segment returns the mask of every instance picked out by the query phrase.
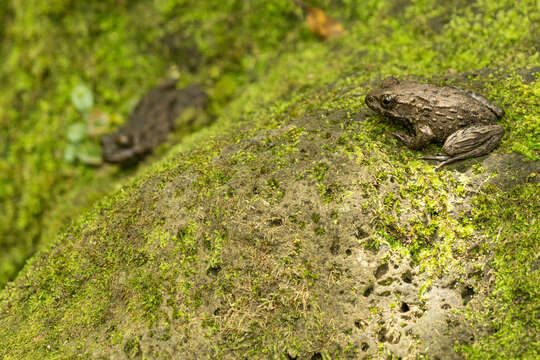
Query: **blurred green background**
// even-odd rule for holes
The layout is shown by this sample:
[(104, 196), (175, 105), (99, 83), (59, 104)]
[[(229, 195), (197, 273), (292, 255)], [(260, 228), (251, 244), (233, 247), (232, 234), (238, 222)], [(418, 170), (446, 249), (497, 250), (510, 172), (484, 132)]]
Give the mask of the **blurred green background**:
[[(103, 133), (112, 131), (125, 121), (137, 101), (150, 88), (168, 76), (180, 76), (180, 85), (195, 82), (202, 84), (211, 96), (208, 117), (218, 116), (223, 107), (243, 84), (254, 81), (281, 52), (294, 48), (298, 42), (317, 41), (303, 25), (302, 13), (290, 0), (268, 1), (204, 1), (182, 0), (136, 1), (7, 0), (0, 3), (0, 80), (2, 85), (0, 89), (0, 286), (12, 278), (37, 247), (53, 238), (60, 229), (90, 204), (134, 173), (138, 169), (120, 170), (114, 166), (92, 166), (100, 164), (99, 138)], [(359, 8), (350, 5), (342, 16), (358, 17)], [(330, 6), (330, 1), (318, 1), (319, 6)], [(333, 9), (344, 4), (333, 3)]]

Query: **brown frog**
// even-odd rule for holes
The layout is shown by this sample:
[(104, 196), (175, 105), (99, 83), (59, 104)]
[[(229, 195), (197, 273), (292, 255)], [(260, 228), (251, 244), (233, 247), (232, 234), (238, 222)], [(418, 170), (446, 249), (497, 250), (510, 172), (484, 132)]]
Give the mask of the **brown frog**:
[(128, 164), (138, 161), (167, 139), (168, 133), (174, 130), (175, 121), (184, 110), (191, 107), (202, 108), (206, 100), (206, 94), (199, 85), (191, 85), (183, 89), (176, 89), (176, 80), (170, 79), (150, 90), (137, 104), (125, 125), (115, 133), (104, 135), (101, 140), (102, 146), (102, 157), (106, 162)]
[(398, 133), (393, 134), (412, 149), (421, 149), (431, 142), (439, 142), (444, 143), (442, 150), (446, 153), (436, 156), (427, 156), (422, 158), (443, 161), (438, 167), (459, 160), (474, 157), (481, 156), (490, 152), (499, 144), (504, 134), (504, 128), (494, 123), (504, 115), (504, 111), (481, 96), (467, 91), (452, 87), (444, 87), (413, 82), (400, 82), (392, 76), (383, 81), (381, 88), (373, 91), (367, 95), (365, 100), (368, 107), (380, 114), (396, 119), (411, 128), (413, 135)]

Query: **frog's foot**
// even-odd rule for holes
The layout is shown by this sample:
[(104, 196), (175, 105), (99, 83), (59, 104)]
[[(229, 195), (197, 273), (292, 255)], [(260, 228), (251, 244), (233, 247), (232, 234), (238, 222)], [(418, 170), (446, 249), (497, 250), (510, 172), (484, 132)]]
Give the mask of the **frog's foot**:
[(436, 167), (439, 168), (450, 163), (460, 160), (469, 158), (478, 157), (487, 154), (497, 147), (501, 140), (504, 134), (504, 128), (499, 125), (475, 125), (457, 131), (448, 137), (443, 146), (443, 151), (449, 155), (447, 159), (440, 159), (444, 161)]
[(392, 135), (399, 140), (407, 145), (409, 145), (412, 141), (413, 138), (410, 136), (406, 134), (394, 132)]
[(404, 143), (411, 149), (415, 149), (416, 150), (420, 149), (424, 147), (428, 144), (434, 139), (434, 135), (430, 127), (426, 125), (419, 125), (417, 124), (414, 128), (415, 135), (413, 136), (401, 133), (393, 133), (393, 135)]
[(423, 136), (424, 134), (419, 133), (415, 136), (414, 137), (403, 133), (398, 133), (394, 132), (393, 135), (394, 136), (405, 144), (408, 148), (412, 149), (417, 150), (422, 148), (431, 141), (431, 138)]

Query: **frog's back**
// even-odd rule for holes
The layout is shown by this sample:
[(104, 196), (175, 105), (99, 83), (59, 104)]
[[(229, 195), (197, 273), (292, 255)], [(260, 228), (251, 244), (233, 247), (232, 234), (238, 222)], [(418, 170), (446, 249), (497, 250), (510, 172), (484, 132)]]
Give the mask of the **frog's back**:
[(487, 100), (480, 96), (454, 87), (442, 87), (430, 84), (408, 83), (402, 83), (399, 90), (402, 100), (415, 105), (417, 112), (416, 116), (418, 123), (426, 125), (430, 127), (437, 141), (443, 141), (451, 134), (461, 128), (474, 124), (487, 124), (496, 122), (498, 118), (497, 114), (478, 99), (482, 99), (486, 102), (491, 105)]

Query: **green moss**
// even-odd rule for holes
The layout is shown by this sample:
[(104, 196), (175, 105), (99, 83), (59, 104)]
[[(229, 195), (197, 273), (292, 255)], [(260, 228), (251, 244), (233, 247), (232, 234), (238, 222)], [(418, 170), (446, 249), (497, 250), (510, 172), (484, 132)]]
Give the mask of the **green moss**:
[[(288, 1), (251, 3), (231, 0), (216, 8), (212, 2), (171, 1), (130, 3), (106, 2), (72, 8), (68, 0), (47, 3), (12, 1), (7, 12), (9, 41), (3, 43), (2, 54), (9, 55), (0, 72), (4, 82), (0, 120), (3, 140), (0, 179), (2, 246), (10, 260), (2, 262), (3, 281), (14, 276), (42, 234), (52, 235), (66, 222), (46, 218), (64, 193), (83, 193), (103, 180), (103, 190), (59, 211), (73, 215), (123, 178), (114, 168), (101, 171), (62, 162), (58, 155), (67, 141), (65, 128), (81, 119), (68, 100), (72, 87), (82, 79), (92, 86), (98, 108), (124, 118), (135, 99), (165, 73), (175, 55), (155, 44), (162, 34), (181, 30), (187, 46), (194, 46), (200, 52), (202, 68), (190, 74), (190, 59), (182, 59), (175, 65), (186, 81), (199, 80), (208, 86), (213, 97), (210, 113), (217, 120), (212, 126), (186, 137), (164, 160), (144, 170), (128, 185), (100, 202), (64, 234), (31, 259), (15, 281), (0, 292), (0, 356), (14, 359), (70, 356), (107, 357), (112, 348), (134, 357), (148, 350), (140, 333), (166, 341), (172, 336), (198, 336), (217, 358), (235, 351), (248, 358), (283, 356), (282, 349), (304, 354), (322, 347), (321, 356), (345, 357), (355, 352), (354, 347), (335, 345), (333, 335), (340, 332), (327, 308), (321, 309), (317, 294), (325, 294), (319, 270), (310, 260), (294, 259), (334, 234), (333, 222), (345, 218), (331, 206), (343, 196), (359, 193), (374, 233), (357, 238), (365, 248), (376, 251), (383, 242), (414, 257), (423, 270), (436, 276), (460, 261), (460, 250), (476, 231), (492, 235), (496, 252), (497, 288), (490, 307), (475, 315), (494, 326), (495, 331), (462, 350), (473, 358), (485, 353), (503, 358), (534, 356), (534, 341), (537, 271), (531, 271), (537, 244), (528, 232), (539, 234), (533, 215), (539, 211), (528, 199), (539, 198), (534, 184), (516, 188), (510, 197), (486, 192), (474, 205), (474, 222), (450, 217), (449, 198), (466, 193), (469, 184), (445, 171), (438, 173), (390, 136), (395, 126), (369, 114), (362, 124), (355, 120), (365, 108), (363, 97), (373, 80), (388, 74), (430, 76), (491, 66), (512, 71), (538, 63), (535, 41), (539, 38), (537, 2), (483, 1), (459, 6), (451, 2), (421, 1), (406, 7), (402, 1), (343, 1), (344, 7), (328, 7), (333, 14), (340, 15), (349, 32), (344, 38), (319, 44), (301, 24), (299, 11)], [(538, 131), (538, 81), (527, 83), (515, 75), (494, 81), (482, 81), (481, 90), (508, 112), (502, 123), (508, 132), (499, 153), (514, 149), (535, 160), (539, 150), (533, 134)], [(295, 209), (288, 218), (303, 238), (289, 247), (268, 235), (277, 230), (261, 227), (268, 207), (287, 199), (290, 184), (307, 180), (319, 182), (316, 189), (324, 204), (311, 216)], [(342, 172), (337, 155), (353, 160), (365, 172), (347, 175), (355, 181), (344, 184), (331, 181)], [(279, 133), (291, 122), (305, 117), (322, 128), (308, 130), (301, 124)], [(300, 140), (316, 149), (302, 160), (298, 146)], [(257, 185), (262, 197), (238, 185), (243, 180)], [(335, 139), (326, 127), (338, 124), (343, 128)], [(241, 225), (257, 215), (261, 221), (246, 229)], [(338, 122), (324, 117), (344, 111)], [(285, 249), (278, 260), (271, 251), (278, 247)], [(300, 322), (308, 337), (295, 330)], [(220, 344), (205, 344), (219, 336)], [(460, 84), (475, 87), (472, 79)], [(231, 169), (244, 171), (239, 177)], [(373, 306), (374, 317), (381, 310)]]
[(540, 273), (538, 269), (538, 260), (540, 229), (537, 219), (540, 208), (539, 197), (539, 186), (534, 183), (517, 187), (507, 193), (485, 193), (478, 197), (473, 212), (475, 225), (485, 230), (490, 238), (489, 245), (494, 254), (493, 264), (495, 273), (495, 284), (487, 303), (479, 312), (471, 312), (470, 315), (477, 326), (487, 329), (473, 345), (462, 347), (462, 351), (472, 359), (498, 359), (513, 358), (532, 359), (539, 356), (537, 337), (540, 322), (537, 314), (540, 291), (538, 284), (540, 280)]

